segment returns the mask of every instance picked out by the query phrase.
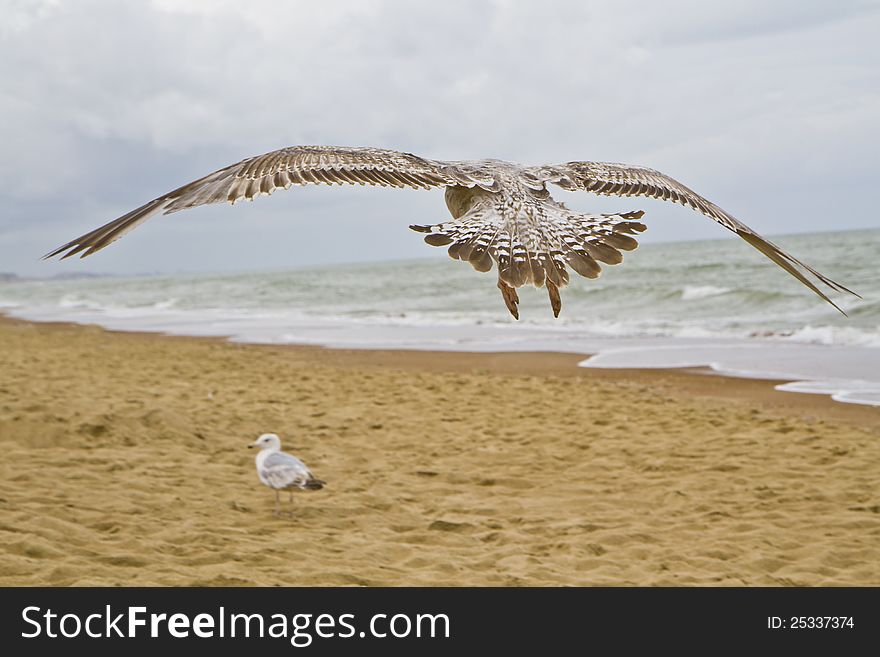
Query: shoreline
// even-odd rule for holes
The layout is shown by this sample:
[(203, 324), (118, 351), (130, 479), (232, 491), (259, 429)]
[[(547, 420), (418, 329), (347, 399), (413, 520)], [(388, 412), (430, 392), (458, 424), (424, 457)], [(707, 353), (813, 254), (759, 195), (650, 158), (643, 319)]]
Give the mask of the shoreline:
[[(838, 403), (826, 397), (775, 391), (770, 381), (729, 378), (686, 370), (606, 370), (575, 367), (581, 354), (381, 351), (232, 343), (223, 339), (109, 331), (93, 325), (38, 323), (0, 317), (0, 547), (0, 585), (412, 586), (880, 585), (880, 497), (880, 415), (872, 407)], [(284, 448), (299, 457), (328, 485), (323, 490), (295, 495), (293, 518), (273, 517), (274, 495), (257, 478), (249, 443), (263, 432), (279, 433)]]
[[(139, 306), (131, 314), (111, 303), (106, 309), (76, 306), (76, 294), (56, 299), (57, 307), (8, 303), (0, 312), (26, 321), (94, 324), (114, 332), (150, 332), (162, 335), (188, 337), (220, 337), (236, 343), (269, 345), (322, 346), (329, 349), (426, 351), (492, 353), (497, 351), (575, 353), (589, 359), (582, 368), (659, 370), (706, 369), (719, 376), (772, 381), (784, 385), (783, 391), (814, 395), (826, 395), (839, 402), (880, 408), (880, 385), (876, 365), (880, 350), (859, 342), (865, 331), (837, 340), (832, 326), (804, 324), (801, 329), (809, 339), (805, 342), (784, 337), (784, 331), (775, 338), (709, 333), (686, 336), (674, 333), (607, 333), (607, 328), (593, 331), (585, 327), (520, 323), (512, 324), (423, 322), (417, 311), (414, 318), (400, 321), (361, 321), (351, 317), (291, 315), (216, 309), (199, 312), (169, 309), (178, 301), (171, 292), (150, 292), (153, 305)], [(96, 292), (98, 299), (109, 294), (106, 290)]]
[(290, 350), (321, 355), (320, 359), (327, 364), (395, 367), (404, 369), (452, 372), (469, 368), (487, 368), (496, 373), (520, 375), (548, 375), (589, 379), (594, 377), (611, 381), (625, 381), (636, 377), (667, 389), (710, 398), (725, 398), (742, 402), (750, 401), (763, 409), (808, 414), (880, 427), (880, 408), (874, 405), (836, 400), (828, 393), (813, 393), (775, 389), (798, 379), (755, 378), (725, 374), (708, 366), (669, 368), (580, 367), (579, 364), (594, 354), (551, 351), (480, 351), (413, 349), (352, 348), (293, 343), (273, 344), (234, 341), (228, 336), (179, 335), (156, 331), (110, 329), (97, 324), (82, 324), (70, 321), (36, 321), (12, 316), (0, 310), (0, 324), (7, 322), (75, 328), (84, 327), (115, 334), (188, 341), (205, 341), (270, 350)]

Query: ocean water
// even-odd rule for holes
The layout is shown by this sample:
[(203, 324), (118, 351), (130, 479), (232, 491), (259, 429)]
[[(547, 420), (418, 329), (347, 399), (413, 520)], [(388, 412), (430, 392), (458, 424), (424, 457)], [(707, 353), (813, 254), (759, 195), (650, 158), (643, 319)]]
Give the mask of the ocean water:
[[(217, 335), (241, 342), (319, 344), (333, 347), (495, 351), (563, 351), (593, 355), (581, 364), (586, 367), (710, 367), (723, 374), (788, 380), (782, 389), (831, 395), (841, 401), (880, 405), (880, 230), (780, 236), (773, 240), (827, 275), (863, 295), (863, 299), (835, 294), (834, 299), (848, 314), (846, 318), (740, 240), (732, 239), (643, 246), (625, 256), (625, 264), (607, 268), (598, 280), (576, 278), (562, 292), (562, 317), (554, 319), (544, 290), (521, 289), (520, 321), (510, 318), (495, 285), (496, 273), (478, 274), (465, 264), (444, 258), (248, 273), (0, 281), (0, 310), (29, 320), (95, 323), (115, 330), (143, 330), (185, 335)], [(89, 261), (70, 263), (71, 272), (83, 271)]]

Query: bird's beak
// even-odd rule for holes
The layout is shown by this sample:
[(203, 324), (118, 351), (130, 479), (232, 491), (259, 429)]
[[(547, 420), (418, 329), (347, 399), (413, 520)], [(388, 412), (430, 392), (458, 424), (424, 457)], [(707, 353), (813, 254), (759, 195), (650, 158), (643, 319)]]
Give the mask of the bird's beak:
[(256, 445), (256, 443), (252, 443), (247, 446), (250, 449), (255, 447)]

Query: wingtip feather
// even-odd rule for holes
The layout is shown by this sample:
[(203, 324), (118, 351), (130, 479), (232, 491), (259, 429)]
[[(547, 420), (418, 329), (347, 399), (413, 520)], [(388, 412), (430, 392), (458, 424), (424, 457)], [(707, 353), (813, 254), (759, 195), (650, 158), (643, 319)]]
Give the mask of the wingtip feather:
[(847, 313), (831, 299), (801, 272), (797, 267), (801, 267), (814, 276), (821, 282), (833, 290), (852, 294), (859, 298), (863, 298), (856, 293), (828, 278), (809, 266), (796, 259), (771, 242), (756, 234), (737, 228), (736, 233), (747, 242), (787, 272), (846, 317), (848, 317)]

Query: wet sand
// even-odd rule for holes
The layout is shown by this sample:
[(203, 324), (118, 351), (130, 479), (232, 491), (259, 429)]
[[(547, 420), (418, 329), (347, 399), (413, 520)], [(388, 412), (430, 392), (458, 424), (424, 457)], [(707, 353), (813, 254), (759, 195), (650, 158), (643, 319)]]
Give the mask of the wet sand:
[[(346, 350), (230, 344), (221, 340), (107, 332), (97, 327), (31, 323), (0, 317), (0, 585), (880, 585), (880, 409), (842, 404), (821, 396), (776, 392), (771, 383), (671, 370), (586, 370), (574, 366), (583, 356), (547, 353), (483, 354)], [(285, 447), (302, 458), (329, 485), (322, 491), (295, 495), (293, 518), (273, 517), (274, 494), (258, 482), (248, 442), (267, 430), (281, 434)]]

